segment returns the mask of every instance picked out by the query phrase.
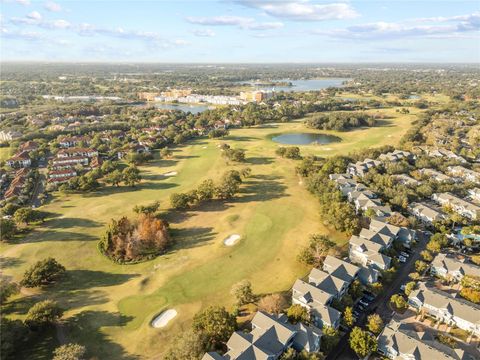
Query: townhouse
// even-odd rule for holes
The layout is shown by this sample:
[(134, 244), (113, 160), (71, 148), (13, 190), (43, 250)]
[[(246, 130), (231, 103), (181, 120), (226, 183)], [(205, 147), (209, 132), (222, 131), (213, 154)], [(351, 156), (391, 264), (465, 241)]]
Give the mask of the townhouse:
[(417, 239), (417, 235), (415, 230), (410, 229), (406, 227), (401, 227), (390, 224), (384, 221), (378, 219), (372, 218), (369, 225), (369, 229), (378, 233), (382, 234), (387, 235), (400, 242), (406, 247), (410, 247), (412, 242)]
[(390, 152), (383, 154), (381, 154), (378, 158), (378, 160), (385, 162), (397, 162), (404, 159), (408, 161), (412, 160), (416, 157), (413, 154), (407, 151), (397, 150), (392, 151), (394, 152)]
[(392, 175), (396, 182), (402, 185), (413, 186), (417, 186), (421, 184), (421, 182), (405, 174), (398, 174), (396, 175)]
[(443, 193), (436, 193), (432, 195), (432, 199), (443, 206), (451, 207), (452, 210), (463, 216), (472, 220), (477, 220), (480, 216), (480, 206), (477, 205), (460, 198), (448, 192)]
[(22, 169), (16, 171), (14, 177), (4, 195), (4, 199), (9, 199), (15, 196), (17, 196), (21, 195), (22, 190), (24, 187), (27, 176), (29, 172), (30, 171), (26, 168), (22, 168)]
[(441, 210), (437, 209), (433, 206), (429, 205), (425, 203), (420, 203), (412, 202), (408, 207), (408, 212), (417, 218), (417, 219), (421, 221), (426, 225), (431, 226), (435, 222), (441, 221), (447, 219), (448, 216), (443, 212)]
[(468, 354), (460, 348), (452, 349), (440, 343), (428, 332), (417, 332), (408, 327), (408, 325), (400, 321), (395, 320), (391, 320), (385, 327), (378, 337), (378, 352), (386, 357), (390, 359), (421, 360), (465, 360), (469, 359)]
[(442, 291), (435, 288), (427, 287), (424, 283), (420, 283), (419, 289), (412, 291), (408, 299), (408, 304), (414, 308), (425, 312), (436, 319), (441, 321), (449, 325), (454, 325), (464, 330), (480, 336), (480, 308), (472, 303), (459, 298), (454, 298)]
[(427, 168), (423, 168), (425, 169), (419, 169), (418, 172), (423, 176), (441, 183), (452, 182), (454, 182), (452, 178), (440, 172), (433, 169)]
[(380, 252), (386, 248), (384, 246), (359, 236), (353, 235), (349, 241), (349, 258), (351, 262), (358, 264), (365, 267), (369, 267), (375, 270), (380, 271), (387, 270), (390, 266), (391, 262), (391, 258)]
[(479, 182), (480, 184), (480, 173), (470, 169), (460, 166), (451, 166), (447, 168), (450, 175), (461, 178), (465, 181), (473, 182), (478, 184)]
[(439, 253), (434, 259), (431, 264), (430, 273), (434, 275), (459, 281), (466, 275), (480, 277), (480, 267), (472, 264), (466, 263), (465, 264), (465, 260), (459, 260), (455, 258), (447, 256), (446, 254)]
[(201, 360), (276, 360), (289, 348), (293, 348), (298, 351), (317, 352), (320, 347), (322, 333), (320, 329), (300, 323), (294, 324), (289, 323), (287, 318), (284, 314), (278, 315), (271, 315), (259, 310), (251, 321), (252, 329), (249, 333), (238, 331), (233, 333), (227, 343), (227, 351), (223, 356), (216, 352), (207, 352)]
[(48, 183), (59, 184), (67, 182), (72, 178), (76, 176), (77, 176), (77, 172), (73, 169), (69, 168), (71, 169), (54, 170), (50, 170), (48, 174)]
[(367, 158), (363, 161), (359, 161), (353, 164), (353, 163), (348, 164), (347, 169), (347, 173), (352, 175), (355, 176), (362, 177), (372, 168), (382, 165), (381, 161)]
[(17, 153), (6, 161), (7, 165), (13, 168), (26, 168), (31, 166), (31, 160), (29, 155), (29, 151), (23, 150)]
[(71, 148), (61, 149), (57, 154), (57, 158), (61, 158), (80, 157), (85, 157), (89, 158), (93, 157), (98, 156), (98, 151), (95, 150), (90, 148), (81, 148), (73, 147), (75, 148)]
[(357, 278), (359, 273), (361, 269), (355, 265), (345, 261), (329, 255), (327, 255), (323, 263), (323, 271), (348, 283), (352, 282)]
[(469, 189), (468, 192), (469, 195), (471, 199), (476, 201), (480, 201), (480, 188), (476, 187), (478, 188)]
[(320, 289), (315, 286), (300, 279), (297, 279), (292, 288), (292, 304), (298, 304), (307, 309), (311, 317), (311, 319), (314, 325), (320, 328), (327, 326), (336, 328), (340, 325), (341, 314), (339, 311), (328, 305), (335, 296)]
[(426, 150), (427, 155), (431, 157), (441, 157), (443, 158), (456, 160), (462, 163), (466, 163), (468, 161), (461, 156), (460, 156), (449, 150), (443, 149), (435, 149), (431, 150)]

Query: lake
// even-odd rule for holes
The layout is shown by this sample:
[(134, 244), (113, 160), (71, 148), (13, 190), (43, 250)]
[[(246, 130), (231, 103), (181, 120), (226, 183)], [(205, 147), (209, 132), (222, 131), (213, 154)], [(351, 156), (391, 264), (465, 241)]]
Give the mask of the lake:
[(344, 82), (350, 80), (346, 78), (329, 78), (325, 79), (319, 79), (297, 80), (284, 79), (274, 80), (272, 81), (279, 82), (288, 82), (292, 83), (292, 86), (278, 86), (274, 87), (270, 86), (264, 86), (261, 84), (257, 84), (253, 82), (246, 82), (259, 90), (272, 90), (273, 87), (276, 92), (282, 91), (291, 92), (317, 91), (331, 87), (341, 87)]
[(197, 114), (209, 109), (210, 108), (206, 105), (199, 105), (179, 104), (157, 103), (155, 103), (155, 107), (159, 109), (172, 110), (180, 110), (186, 112), (190, 112), (194, 114)]
[(272, 137), (272, 141), (282, 144), (289, 145), (299, 145), (322, 144), (327, 144), (336, 142), (340, 142), (340, 138), (332, 135), (321, 134), (315, 133), (286, 133)]

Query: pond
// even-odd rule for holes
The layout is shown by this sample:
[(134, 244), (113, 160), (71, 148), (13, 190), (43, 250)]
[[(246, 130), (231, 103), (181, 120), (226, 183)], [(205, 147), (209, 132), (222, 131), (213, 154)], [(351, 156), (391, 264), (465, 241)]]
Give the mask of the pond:
[(201, 105), (179, 104), (159, 103), (155, 103), (155, 107), (159, 109), (172, 110), (180, 110), (186, 112), (190, 112), (194, 114), (197, 114), (209, 109), (209, 107), (205, 105)]
[(316, 91), (324, 89), (331, 87), (340, 87), (344, 84), (342, 83), (351, 79), (345, 78), (327, 78), (323, 79), (317, 79), (297, 80), (283, 79), (273, 80), (276, 82), (280, 82), (291, 83), (293, 86), (269, 86), (264, 84), (252, 82), (245, 82), (253, 86), (258, 90), (271, 90), (273, 89), (278, 92), (281, 91), (292, 92)]
[(336, 136), (316, 133), (287, 133), (279, 135), (272, 137), (272, 141), (282, 144), (289, 145), (305, 145), (318, 144), (322, 145), (336, 142), (340, 142), (340, 138)]

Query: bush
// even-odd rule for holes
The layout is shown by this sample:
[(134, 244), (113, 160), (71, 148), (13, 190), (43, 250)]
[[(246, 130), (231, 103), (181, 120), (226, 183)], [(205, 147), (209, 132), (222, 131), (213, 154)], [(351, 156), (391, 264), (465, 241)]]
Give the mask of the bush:
[(298, 323), (299, 322), (309, 322), (310, 318), (307, 309), (298, 304), (293, 304), (293, 305), (289, 307), (287, 311), (287, 315), (290, 321), (294, 324)]
[(29, 310), (27, 314), (25, 319), (25, 323), (29, 328), (33, 330), (37, 330), (43, 327), (51, 325), (57, 321), (63, 314), (63, 311), (58, 305), (55, 301), (49, 300), (44, 300), (33, 305)]
[(84, 346), (77, 344), (73, 343), (69, 343), (56, 348), (54, 351), (54, 355), (53, 360), (85, 360), (86, 349)]
[(48, 258), (38, 262), (31, 267), (25, 272), (22, 280), (20, 285), (27, 287), (34, 287), (46, 285), (56, 281), (59, 277), (65, 273), (65, 267), (60, 264), (53, 258)]

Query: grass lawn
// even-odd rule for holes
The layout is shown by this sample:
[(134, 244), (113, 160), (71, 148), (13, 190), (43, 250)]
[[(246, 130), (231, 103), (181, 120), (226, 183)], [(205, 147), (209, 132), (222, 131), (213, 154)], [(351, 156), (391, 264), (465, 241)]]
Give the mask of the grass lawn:
[[(91, 355), (101, 359), (128, 359), (135, 355), (144, 358), (158, 357), (181, 332), (189, 327), (193, 314), (210, 303), (233, 307), (233, 299), (229, 292), (232, 285), (243, 279), (249, 279), (258, 294), (289, 290), (296, 278), (305, 275), (308, 270), (296, 261), (297, 249), (306, 243), (311, 233), (326, 233), (341, 246), (348, 241), (345, 236), (324, 227), (318, 213), (318, 205), (294, 173), (295, 161), (277, 158), (274, 153), (278, 145), (270, 140), (271, 135), (276, 133), (309, 131), (299, 122), (234, 130), (223, 140), (198, 139), (176, 149), (172, 160), (156, 160), (141, 168), (145, 180), (136, 188), (107, 188), (92, 194), (59, 195), (42, 209), (53, 214), (51, 219), (15, 244), (2, 244), (0, 250), (3, 260), (4, 273), (19, 280), (25, 269), (34, 262), (52, 255), (68, 269), (66, 279), (44, 291), (34, 290), (16, 297), (4, 308), (4, 314), (22, 319), (33, 302), (46, 297), (57, 299), (65, 309), (65, 338), (86, 345)], [(150, 203), (155, 200), (160, 200), (166, 219), (170, 222), (176, 244), (169, 253), (151, 261), (134, 265), (117, 265), (100, 255), (96, 247), (105, 225), (113, 217), (132, 214), (133, 205)], [(173, 212), (168, 209), (170, 193), (193, 189), (205, 178), (217, 179), (226, 169), (252, 167), (252, 176), (244, 182), (241, 193), (235, 200), (224, 203), (214, 202), (184, 213)], [(378, 127), (343, 133), (329, 132), (342, 138), (342, 142), (320, 146), (302, 146), (302, 152), (324, 156), (347, 153), (353, 150), (372, 146), (396, 143), (415, 117), (413, 113), (409, 115), (401, 115), (392, 110), (382, 110), (393, 117)], [(235, 148), (246, 149), (247, 163), (240, 165), (228, 164), (222, 158), (217, 145), (225, 141)], [(28, 348), (19, 358), (43, 359), (56, 342), (54, 336), (49, 340)], [(168, 308), (175, 308), (179, 314), (165, 329), (154, 329), (149, 325), (155, 315)], [(242, 238), (232, 247), (223, 246), (223, 240), (231, 234), (240, 234)], [(175, 170), (179, 174), (168, 178), (161, 175)]]
[(9, 147), (0, 147), (0, 162), (6, 161), (7, 159), (11, 157), (11, 148)]

